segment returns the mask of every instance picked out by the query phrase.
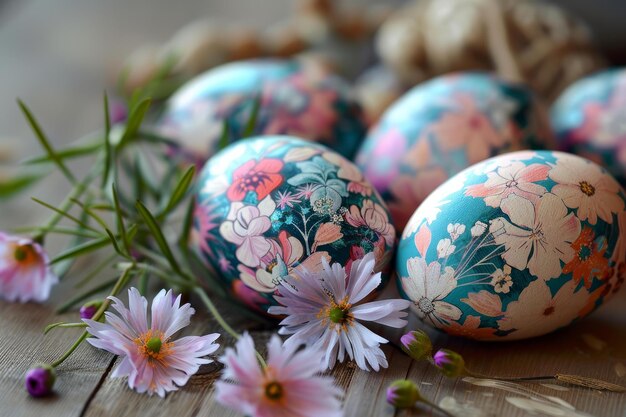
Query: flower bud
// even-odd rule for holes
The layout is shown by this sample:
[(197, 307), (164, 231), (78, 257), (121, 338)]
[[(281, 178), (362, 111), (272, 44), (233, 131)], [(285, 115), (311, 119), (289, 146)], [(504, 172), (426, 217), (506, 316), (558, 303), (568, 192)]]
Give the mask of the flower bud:
[(432, 344), (428, 335), (423, 330), (414, 330), (403, 335), (400, 340), (404, 352), (408, 354), (413, 359), (418, 361), (430, 358), (432, 354)]
[(417, 402), (422, 400), (421, 395), (415, 383), (408, 380), (395, 380), (387, 389), (387, 402), (395, 407), (400, 409), (409, 408), (413, 408)]
[(434, 356), (434, 363), (445, 376), (452, 378), (466, 374), (465, 363), (461, 355), (453, 351), (446, 349), (439, 349)]
[(38, 365), (27, 372), (25, 379), (25, 387), (29, 394), (34, 397), (42, 397), (50, 394), (56, 378), (54, 370), (50, 365)]
[(95, 314), (102, 304), (102, 300), (94, 300), (85, 304), (81, 307), (79, 311), (80, 317), (82, 319), (91, 319)]

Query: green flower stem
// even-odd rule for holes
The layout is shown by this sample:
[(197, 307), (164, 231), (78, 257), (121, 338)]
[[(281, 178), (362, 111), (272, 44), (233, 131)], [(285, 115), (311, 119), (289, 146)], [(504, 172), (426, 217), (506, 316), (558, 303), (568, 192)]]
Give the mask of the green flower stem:
[(436, 410), (442, 414), (448, 417), (457, 417), (452, 414), (439, 406), (425, 399), (421, 401), (423, 402), (429, 406)]
[[(214, 304), (203, 289), (197, 286), (194, 290), (199, 296), (211, 313), (216, 320), (224, 330), (236, 340), (240, 340), (241, 335), (234, 330), (224, 319)], [(256, 355), (263, 368), (268, 367), (265, 361), (258, 351), (255, 351)]]
[(169, 284), (175, 285), (183, 289), (192, 289), (196, 287), (196, 284), (187, 280), (182, 280), (174, 278), (166, 272), (161, 269), (145, 263), (137, 263), (136, 265), (137, 267), (153, 273), (161, 279)]
[[(117, 295), (128, 282), (131, 276), (131, 273), (136, 265), (132, 264), (126, 268), (117, 281), (114, 287), (108, 295), (113, 296)], [(55, 368), (66, 360), (80, 345), (89, 335), (89, 334), (86, 330), (65, 353), (50, 365)], [(111, 302), (111, 300), (107, 297), (91, 319), (97, 321), (99, 320), (107, 309)]]

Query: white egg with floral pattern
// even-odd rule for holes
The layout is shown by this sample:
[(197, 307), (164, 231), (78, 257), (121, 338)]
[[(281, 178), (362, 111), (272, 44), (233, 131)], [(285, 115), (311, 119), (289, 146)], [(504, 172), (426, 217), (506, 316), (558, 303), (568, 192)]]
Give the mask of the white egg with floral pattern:
[(566, 153), (545, 151), (523, 151), (501, 155), (470, 167), (436, 189), (413, 214), (401, 238), (396, 262), (399, 289), (402, 295), (413, 302), (412, 310), (425, 322), (448, 333), (480, 340), (515, 340), (539, 336), (563, 327), (589, 314), (615, 294), (623, 284), (626, 268), (626, 197), (623, 189), (603, 168), (583, 158)]

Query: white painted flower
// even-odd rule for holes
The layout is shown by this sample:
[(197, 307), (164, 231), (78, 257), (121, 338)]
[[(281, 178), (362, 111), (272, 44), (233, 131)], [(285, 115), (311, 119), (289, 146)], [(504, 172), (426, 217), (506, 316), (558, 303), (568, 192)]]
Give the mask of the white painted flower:
[(458, 320), (462, 315), (461, 309), (443, 300), (457, 287), (457, 282), (454, 276), (454, 270), (450, 267), (446, 267), (442, 273), (440, 264), (436, 261), (429, 264), (422, 258), (416, 257), (407, 260), (407, 268), (409, 276), (401, 278), (401, 287), (413, 303), (412, 308), (421, 319), (427, 319), (435, 326), (439, 327), (443, 324)]
[(578, 217), (582, 220), (588, 220), (590, 224), (595, 225), (598, 217), (608, 223), (613, 223), (613, 213), (618, 213), (624, 209), (624, 202), (619, 195), (620, 186), (611, 176), (604, 173), (599, 166), (577, 157), (565, 154), (561, 154), (558, 158), (556, 164), (547, 175), (558, 184), (552, 188), (551, 192), (561, 198), (567, 207), (576, 208)]
[(491, 276), (492, 277), (491, 284), (493, 286), (496, 293), (509, 293), (510, 288), (513, 284), (511, 276), (511, 268), (509, 265), (505, 265), (502, 269), (497, 268)]
[(472, 237), (478, 237), (483, 235), (486, 230), (487, 230), (488, 226), (487, 224), (481, 221), (477, 221), (471, 229), (470, 231)]
[(455, 224), (448, 224), (447, 229), (448, 233), (450, 234), (452, 241), (454, 241), (461, 235), (465, 232), (466, 228), (466, 226), (462, 224), (458, 223), (453, 223)]
[(531, 274), (545, 280), (560, 276), (562, 268), (560, 261), (569, 262), (575, 254), (571, 246), (581, 232), (580, 222), (573, 213), (569, 213), (562, 200), (553, 194), (545, 193), (535, 205), (528, 200), (513, 194), (502, 200), (501, 209), (509, 218), (511, 222), (502, 216), (491, 221), (490, 230), (494, 237), (496, 244), (505, 246), (502, 257), (509, 265), (519, 270), (527, 268)]
[(453, 253), (456, 248), (456, 246), (452, 244), (451, 240), (446, 238), (441, 240), (440, 240), (437, 245), (437, 250), (438, 258), (444, 258), (448, 256)]
[(569, 281), (564, 284), (553, 297), (549, 287), (543, 280), (539, 279), (529, 284), (521, 293), (517, 301), (509, 303), (502, 319), (498, 321), (499, 328), (506, 331), (516, 329), (506, 339), (521, 339), (541, 335), (567, 325), (578, 316), (579, 312), (583, 309), (589, 297), (589, 293), (583, 288), (576, 291), (577, 286), (574, 281)]

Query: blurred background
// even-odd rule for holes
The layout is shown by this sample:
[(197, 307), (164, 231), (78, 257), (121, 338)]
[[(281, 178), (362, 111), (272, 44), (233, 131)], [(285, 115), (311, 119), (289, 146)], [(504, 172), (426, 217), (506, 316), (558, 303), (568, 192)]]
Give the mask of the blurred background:
[[(114, 92), (116, 80), (125, 61), (140, 48), (162, 48), (185, 26), (199, 19), (209, 19), (218, 27), (229, 27), (249, 34), (264, 30), (292, 18), (297, 8), (302, 13), (302, 3), (315, 3), (290, 0), (190, 0), (178, 2), (162, 0), (0, 0), (0, 176), (7, 172), (15, 161), (40, 151), (15, 102), (17, 97), (23, 99), (38, 117), (53, 142), (60, 145), (102, 127), (102, 90)], [(606, 65), (622, 65), (626, 63), (626, 6), (623, 0), (561, 0), (553, 2), (588, 24), (598, 53), (607, 59)], [(365, 29), (366, 46), (360, 45), (358, 65), (371, 63), (376, 60), (373, 44), (376, 28), (391, 11), (389, 6), (400, 6), (404, 1), (343, 0), (335, 1), (351, 13), (346, 19), (352, 29), (344, 37), (356, 36), (359, 28), (354, 22), (367, 15), (377, 22)], [(11, 222), (18, 222), (31, 208), (2, 205), (3, 214), (12, 209)], [(334, 54), (353, 60), (350, 50), (338, 48)], [(345, 75), (354, 80), (357, 70), (344, 68)], [(412, 47), (399, 46), (406, 54)], [(7, 226), (6, 216), (0, 226)], [(327, 43), (338, 44), (331, 38)]]

